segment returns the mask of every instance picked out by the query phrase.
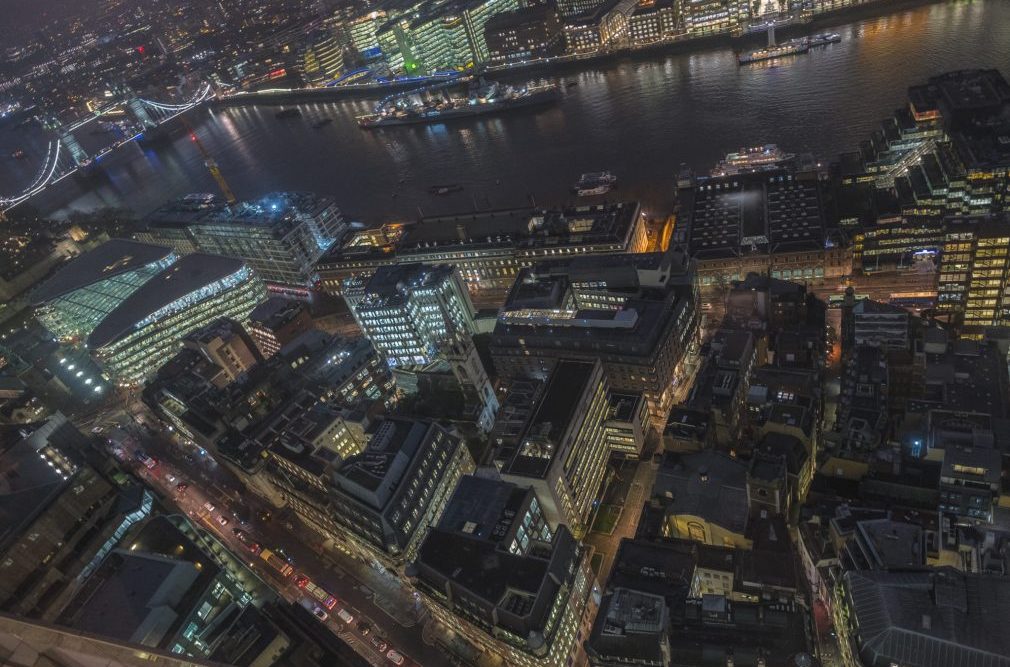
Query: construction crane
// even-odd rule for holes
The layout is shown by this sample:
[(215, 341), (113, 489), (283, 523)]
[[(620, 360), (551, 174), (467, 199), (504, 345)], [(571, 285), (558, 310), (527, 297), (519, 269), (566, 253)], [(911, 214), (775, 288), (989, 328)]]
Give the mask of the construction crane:
[(236, 202), (236, 198), (230, 187), (221, 172), (216, 162), (206, 149), (200, 140), (190, 124), (186, 121), (186, 126), (189, 131), (191, 140), (195, 145), (204, 159), (204, 163), (210, 173), (216, 182), (227, 202), (231, 204)]

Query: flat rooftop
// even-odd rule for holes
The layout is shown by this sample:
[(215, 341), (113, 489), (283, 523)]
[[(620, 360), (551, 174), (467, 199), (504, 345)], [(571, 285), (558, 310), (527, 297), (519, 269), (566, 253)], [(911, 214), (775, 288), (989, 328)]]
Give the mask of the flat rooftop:
[(185, 195), (169, 201), (145, 217), (145, 223), (150, 227), (184, 227), (192, 225), (219, 224), (226, 223), (275, 226), (289, 223), (302, 216), (317, 217), (325, 210), (334, 206), (334, 200), (330, 197), (308, 192), (274, 192), (253, 200), (244, 200), (230, 204), (215, 195), (199, 193)]
[(447, 505), (438, 524), (440, 529), (498, 543), (508, 534), (530, 490), (505, 481), (465, 475), (459, 481), (451, 499)]
[(402, 226), (402, 235), (387, 248), (368, 246), (334, 248), (321, 260), (321, 264), (334, 263), (366, 257), (388, 257), (390, 252), (403, 259), (438, 251), (464, 252), (498, 248), (519, 252), (545, 246), (586, 245), (596, 243), (614, 243), (626, 245), (640, 209), (637, 201), (609, 204), (587, 205), (557, 209), (515, 208), (422, 218)]
[(594, 363), (562, 360), (555, 367), (542, 394), (524, 434), (515, 444), (515, 449), (507, 459), (501, 472), (512, 475), (541, 478), (545, 477), (555, 458), (560, 452), (561, 440), (565, 432), (569, 428), (594, 372)]

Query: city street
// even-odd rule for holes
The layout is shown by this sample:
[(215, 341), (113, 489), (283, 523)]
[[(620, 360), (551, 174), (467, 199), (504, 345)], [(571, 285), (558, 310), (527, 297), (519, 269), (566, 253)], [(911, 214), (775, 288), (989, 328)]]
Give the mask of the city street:
[[(438, 648), (422, 640), (424, 611), (420, 603), (393, 575), (379, 571), (353, 557), (323, 543), (323, 539), (301, 523), (291, 511), (273, 508), (270, 503), (251, 492), (229, 468), (214, 461), (210, 455), (170, 434), (160, 431), (152, 435), (122, 410), (108, 414), (110, 419), (88, 420), (98, 423), (105, 433), (128, 433), (134, 449), (139, 448), (158, 463), (150, 469), (138, 460), (129, 446), (118, 447), (117, 457), (163, 496), (167, 504), (174, 504), (194, 521), (210, 531), (232, 552), (240, 555), (246, 563), (285, 600), (295, 603), (312, 598), (295, 584), (295, 574), (302, 574), (338, 600), (325, 624), (375, 667), (393, 664), (384, 654), (392, 649), (405, 657), (404, 665), (450, 665), (450, 658)], [(262, 548), (284, 554), (296, 573), (284, 578), (248, 548), (236, 535), (235, 528), (240, 528)], [(342, 608), (355, 618), (350, 624), (343, 623), (336, 616)], [(389, 643), (383, 652), (377, 651), (373, 641)], [(367, 633), (359, 632), (361, 622), (369, 628)], [(149, 424), (154, 424), (153, 418), (141, 416)], [(189, 485), (182, 491), (178, 491), (178, 484)], [(241, 526), (239, 517), (248, 523)]]

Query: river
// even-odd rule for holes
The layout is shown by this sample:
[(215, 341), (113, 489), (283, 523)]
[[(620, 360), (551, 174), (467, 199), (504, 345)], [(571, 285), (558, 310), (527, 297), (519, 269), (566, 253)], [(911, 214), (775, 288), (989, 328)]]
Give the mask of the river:
[[(959, 0), (914, 8), (836, 27), (844, 41), (770, 66), (739, 67), (730, 49), (684, 54), (626, 58), (563, 74), (563, 100), (558, 106), (440, 125), (403, 127), (366, 131), (357, 128), (353, 117), (370, 111), (371, 101), (350, 101), (301, 104), (302, 119), (275, 119), (276, 106), (203, 109), (193, 120), (199, 135), (238, 197), (253, 197), (271, 190), (303, 189), (332, 194), (349, 217), (369, 223), (478, 208), (520, 206), (532, 198), (541, 206), (573, 200), (568, 189), (581, 172), (609, 169), (621, 178), (616, 197), (641, 199), (647, 211), (669, 210), (678, 168), (684, 163), (703, 171), (726, 153), (746, 145), (776, 143), (789, 152), (809, 152), (826, 161), (857, 147), (892, 110), (906, 103), (906, 88), (942, 71), (974, 67), (1001, 67), (1010, 71), (1010, 3), (1005, 0)], [(155, 149), (129, 146), (104, 164), (101, 175), (63, 181), (32, 202), (44, 212), (56, 215), (106, 206), (126, 207), (143, 215), (170, 197), (189, 192), (218, 191), (195, 147), (186, 135)], [(31, 160), (8, 161), (6, 150), (13, 140), (9, 130), (0, 130), (0, 193), (32, 180)], [(428, 194), (429, 185), (462, 183), (463, 191), (443, 198)], [(326, 116), (334, 122), (316, 130), (312, 123)], [(19, 138), (36, 149), (41, 139)]]

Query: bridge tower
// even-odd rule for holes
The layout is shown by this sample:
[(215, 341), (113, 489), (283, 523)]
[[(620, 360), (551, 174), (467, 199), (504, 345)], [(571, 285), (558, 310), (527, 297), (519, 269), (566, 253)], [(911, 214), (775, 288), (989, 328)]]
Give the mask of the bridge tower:
[(62, 146), (70, 155), (76, 166), (81, 166), (89, 161), (89, 156), (87, 152), (81, 145), (73, 133), (73, 131), (66, 128), (52, 115), (46, 115), (44, 124), (47, 128), (56, 133), (59, 141)]
[(124, 101), (127, 109), (131, 114), (141, 130), (145, 131), (157, 127), (157, 122), (152, 116), (149, 110), (139, 98), (131, 86), (124, 82), (121, 82), (113, 86), (113, 93)]

